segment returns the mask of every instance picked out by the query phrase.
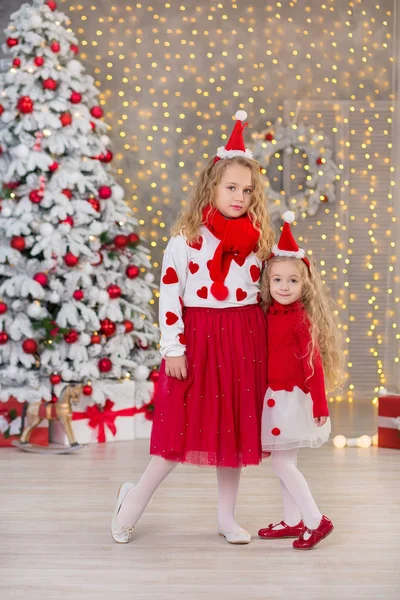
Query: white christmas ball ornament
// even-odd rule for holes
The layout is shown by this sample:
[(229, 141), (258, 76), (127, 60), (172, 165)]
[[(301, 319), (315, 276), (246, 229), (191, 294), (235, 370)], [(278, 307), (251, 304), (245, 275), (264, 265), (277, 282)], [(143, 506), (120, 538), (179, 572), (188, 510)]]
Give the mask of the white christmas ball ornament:
[(235, 114), (236, 121), (237, 120), (244, 121), (247, 119), (247, 112), (243, 110), (238, 110)]
[(43, 24), (42, 18), (38, 15), (34, 15), (30, 18), (29, 23), (32, 28), (38, 28), (42, 26)]
[(138, 380), (139, 381), (145, 381), (148, 377), (150, 373), (150, 369), (145, 365), (138, 365), (140, 366), (136, 367), (133, 373), (134, 379)]
[(40, 234), (43, 236), (49, 236), (53, 234), (54, 228), (52, 224), (48, 223), (43, 223), (40, 227)]
[(29, 148), (24, 144), (18, 144), (15, 148), (11, 150), (11, 153), (15, 156), (22, 159), (28, 157), (30, 152)]
[(149, 272), (149, 273), (146, 274), (144, 278), (147, 283), (153, 283), (155, 279), (155, 278), (154, 274)]
[(79, 340), (82, 345), (84, 346), (88, 346), (91, 342), (91, 338), (88, 334), (84, 333), (83, 332), (80, 336)]
[(106, 303), (109, 299), (109, 295), (105, 290), (101, 290), (98, 295), (98, 301), (101, 305), (102, 304)]
[(42, 308), (41, 305), (36, 303), (33, 303), (28, 306), (27, 311), (28, 316), (32, 318), (39, 318), (42, 312)]
[(283, 220), (287, 223), (289, 223), (289, 224), (293, 222), (295, 218), (295, 213), (291, 211), (286, 211), (282, 216)]
[(54, 291), (50, 294), (49, 299), (50, 302), (55, 304), (59, 302), (60, 300), (60, 295), (55, 291)]
[(107, 146), (110, 142), (110, 138), (106, 135), (102, 135), (100, 138), (101, 143), (105, 146)]
[(81, 72), (83, 68), (83, 66), (79, 61), (75, 60), (72, 60), (68, 63), (67, 68), (68, 72), (72, 75), (80, 75)]
[(114, 200), (119, 201), (123, 199), (125, 194), (124, 190), (121, 186), (117, 185), (114, 185), (112, 188), (112, 196)]
[(4, 207), (1, 212), (1, 215), (6, 218), (10, 217), (12, 213), (12, 211), (10, 207)]
[(103, 226), (101, 222), (97, 221), (93, 221), (91, 224), (90, 229), (91, 234), (95, 235), (99, 235), (101, 234), (103, 230)]

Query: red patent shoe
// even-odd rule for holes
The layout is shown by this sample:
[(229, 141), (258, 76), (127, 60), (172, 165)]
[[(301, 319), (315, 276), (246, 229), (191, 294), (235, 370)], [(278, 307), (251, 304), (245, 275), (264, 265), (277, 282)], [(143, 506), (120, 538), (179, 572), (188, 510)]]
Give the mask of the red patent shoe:
[[(333, 531), (334, 527), (331, 521), (324, 514), (319, 525), (316, 529), (312, 530), (305, 527), (299, 538), (293, 542), (293, 546), (295, 549), (308, 550), (312, 549), (314, 547), (325, 538)], [(310, 535), (309, 539), (304, 539), (304, 535), (307, 531)]]
[(293, 526), (287, 525), (283, 520), (279, 524), (283, 527), (279, 529), (274, 529), (278, 524), (269, 524), (267, 528), (261, 529), (258, 532), (259, 537), (265, 539), (275, 539), (294, 538), (298, 538), (301, 534), (305, 527), (303, 521), (300, 521), (297, 525)]

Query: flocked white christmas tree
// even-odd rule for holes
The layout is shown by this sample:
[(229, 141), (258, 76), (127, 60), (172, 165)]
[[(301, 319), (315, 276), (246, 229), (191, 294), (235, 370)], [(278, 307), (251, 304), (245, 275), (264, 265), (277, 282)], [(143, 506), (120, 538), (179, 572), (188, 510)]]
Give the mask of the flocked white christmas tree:
[(124, 191), (115, 181), (110, 170), (112, 155), (94, 80), (76, 58), (79, 51), (76, 38), (68, 27), (69, 21), (52, 0), (34, 0), (33, 4), (25, 4), (13, 14), (6, 30), (5, 52), (11, 55), (10, 68), (0, 79), (0, 398), (6, 401), (11, 394), (21, 400), (49, 399), (65, 383), (82, 382), (95, 401), (103, 402), (102, 387), (105, 379), (131, 378), (137, 380), (139, 392), (147, 399), (142, 382), (146, 380), (152, 366), (158, 363), (158, 330), (154, 327), (149, 302), (152, 297), (153, 277), (147, 253), (134, 230), (136, 222), (124, 200)]

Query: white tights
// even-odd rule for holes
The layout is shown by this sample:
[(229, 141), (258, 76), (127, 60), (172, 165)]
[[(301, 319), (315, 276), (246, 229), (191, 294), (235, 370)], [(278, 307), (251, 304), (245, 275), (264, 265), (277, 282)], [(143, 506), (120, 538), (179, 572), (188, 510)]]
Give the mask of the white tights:
[[(320, 523), (322, 516), (315, 502), (308, 485), (304, 477), (297, 467), (297, 459), (298, 449), (293, 450), (281, 450), (272, 452), (272, 468), (280, 480), (285, 523), (292, 526), (298, 524), (302, 517), (305, 524), (309, 529), (316, 529)], [(275, 528), (281, 528), (281, 525)]]
[[(135, 526), (157, 488), (178, 463), (166, 460), (158, 456), (153, 456), (138, 482), (128, 493), (125, 498), (118, 514), (117, 521), (119, 526), (124, 527), (130, 527)], [(218, 520), (220, 529), (229, 532), (234, 532), (241, 529), (235, 520), (234, 514), (240, 479), (241, 469), (229, 468), (217, 468), (218, 496)]]

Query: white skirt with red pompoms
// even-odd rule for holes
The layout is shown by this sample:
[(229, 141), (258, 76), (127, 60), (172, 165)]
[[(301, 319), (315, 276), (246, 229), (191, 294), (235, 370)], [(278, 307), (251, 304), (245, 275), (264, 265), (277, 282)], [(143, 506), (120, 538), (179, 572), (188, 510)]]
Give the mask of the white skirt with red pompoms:
[(313, 414), (313, 405), (311, 395), (304, 392), (296, 386), (292, 391), (280, 390), (274, 391), (269, 387), (264, 399), (262, 419), (262, 451), (286, 450), (304, 447), (317, 448), (328, 441), (331, 431), (331, 423), (329, 417), (325, 424), (319, 427), (315, 424)]

